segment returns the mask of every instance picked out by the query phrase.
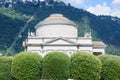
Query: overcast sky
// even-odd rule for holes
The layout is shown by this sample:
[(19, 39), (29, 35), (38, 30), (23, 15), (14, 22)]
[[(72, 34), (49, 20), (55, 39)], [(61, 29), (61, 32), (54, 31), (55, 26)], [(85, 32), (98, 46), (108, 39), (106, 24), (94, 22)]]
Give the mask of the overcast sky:
[(120, 18), (120, 0), (61, 0), (67, 3), (72, 3), (70, 4), (76, 7), (84, 9), (94, 14), (99, 15), (107, 15), (116, 16)]

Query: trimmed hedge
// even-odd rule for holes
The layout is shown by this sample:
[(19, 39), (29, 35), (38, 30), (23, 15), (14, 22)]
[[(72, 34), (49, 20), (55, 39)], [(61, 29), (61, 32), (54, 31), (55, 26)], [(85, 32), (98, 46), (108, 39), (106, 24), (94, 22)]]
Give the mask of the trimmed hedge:
[(49, 53), (44, 57), (43, 62), (43, 70), (42, 79), (47, 79), (54, 80), (56, 79), (59, 80), (57, 79), (62, 80), (70, 78), (69, 77), (69, 72), (70, 74), (69, 70), (70, 62), (70, 58), (65, 54), (61, 52), (51, 52)]
[(71, 57), (71, 79), (87, 80), (99, 80), (100, 79), (100, 75), (102, 66), (101, 61), (95, 56), (89, 53), (83, 52), (78, 52), (74, 53)]
[(6, 57), (2, 56), (4, 57), (0, 57), (0, 80), (10, 80), (12, 78), (11, 75), (11, 67), (12, 61), (12, 57)]
[(120, 58), (117, 56), (103, 55), (99, 57), (102, 63), (102, 69), (101, 76), (101, 80), (120, 80)]
[(35, 53), (27, 52), (22, 52), (18, 54), (14, 57), (12, 64), (12, 70), (11, 70), (13, 77), (14, 77), (19, 80), (39, 80), (41, 75), (41, 64), (42, 58), (39, 54)]

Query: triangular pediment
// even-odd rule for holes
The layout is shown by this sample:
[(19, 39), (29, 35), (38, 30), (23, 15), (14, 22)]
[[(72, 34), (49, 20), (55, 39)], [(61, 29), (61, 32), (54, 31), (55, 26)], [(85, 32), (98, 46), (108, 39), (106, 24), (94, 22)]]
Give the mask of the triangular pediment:
[(53, 39), (49, 41), (43, 43), (43, 45), (77, 45), (77, 42), (72, 41), (64, 38), (55, 38), (57, 39)]

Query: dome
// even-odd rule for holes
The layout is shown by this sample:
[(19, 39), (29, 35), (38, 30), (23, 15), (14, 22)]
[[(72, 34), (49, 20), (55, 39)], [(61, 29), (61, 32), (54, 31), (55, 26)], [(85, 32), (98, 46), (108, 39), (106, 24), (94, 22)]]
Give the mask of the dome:
[(42, 26), (47, 25), (54, 25), (58, 24), (65, 25), (72, 25), (76, 27), (77, 29), (77, 25), (72, 21), (65, 17), (61, 14), (53, 14), (49, 16), (49, 17), (42, 21), (38, 23), (36, 27), (35, 26), (36, 29)]
[(35, 26), (36, 30), (36, 36), (43, 37), (77, 37), (77, 25), (72, 21), (65, 17), (61, 14), (53, 14), (51, 15), (47, 18), (44, 20), (40, 22)]

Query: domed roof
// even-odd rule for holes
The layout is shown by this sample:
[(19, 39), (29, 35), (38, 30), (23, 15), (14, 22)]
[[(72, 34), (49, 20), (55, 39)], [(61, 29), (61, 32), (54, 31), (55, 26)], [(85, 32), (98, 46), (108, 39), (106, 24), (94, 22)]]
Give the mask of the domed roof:
[(76, 27), (77, 29), (77, 25), (72, 21), (65, 17), (61, 14), (53, 14), (49, 16), (49, 17), (42, 21), (37, 24), (35, 28), (37, 29), (38, 28), (45, 25), (59, 25), (57, 24), (64, 25), (71, 25)]

